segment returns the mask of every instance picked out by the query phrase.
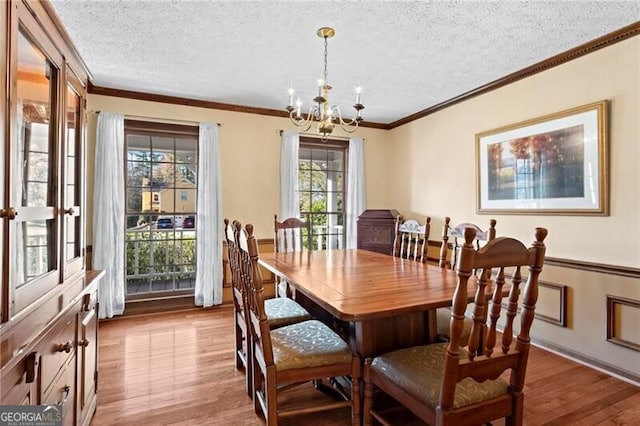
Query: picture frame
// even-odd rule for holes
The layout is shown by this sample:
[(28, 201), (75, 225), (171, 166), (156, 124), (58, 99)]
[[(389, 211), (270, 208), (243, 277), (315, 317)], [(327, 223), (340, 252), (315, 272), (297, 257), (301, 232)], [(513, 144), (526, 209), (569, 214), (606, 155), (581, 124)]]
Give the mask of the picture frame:
[(608, 100), (597, 102), (476, 134), (477, 204), (477, 213), (482, 214), (608, 215)]

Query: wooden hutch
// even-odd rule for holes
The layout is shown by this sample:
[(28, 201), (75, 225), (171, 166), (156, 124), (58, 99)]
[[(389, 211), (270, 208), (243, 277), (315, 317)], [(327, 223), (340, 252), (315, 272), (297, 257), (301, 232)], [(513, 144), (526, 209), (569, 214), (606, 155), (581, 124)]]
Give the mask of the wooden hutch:
[(89, 72), (48, 2), (15, 0), (0, 3), (0, 47), (0, 94), (4, 101), (0, 106), (0, 126), (4, 149), (0, 151), (0, 172), (4, 178), (0, 190), (0, 252), (3, 258), (0, 300), (0, 405), (35, 404), (62, 404), (63, 425), (89, 425), (96, 407), (98, 330), (97, 289), (102, 273), (86, 270), (85, 235), (85, 187), (86, 97)]
[(395, 235), (395, 226), (397, 217), (402, 216), (396, 210), (390, 209), (367, 209), (358, 217), (357, 226), (357, 246), (358, 248), (390, 255), (393, 254), (393, 246)]

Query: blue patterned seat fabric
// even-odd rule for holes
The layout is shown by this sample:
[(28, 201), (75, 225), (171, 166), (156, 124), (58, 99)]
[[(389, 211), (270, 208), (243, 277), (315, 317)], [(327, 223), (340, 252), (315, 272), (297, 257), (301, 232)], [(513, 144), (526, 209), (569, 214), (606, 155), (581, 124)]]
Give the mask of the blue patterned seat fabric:
[(265, 311), (270, 328), (275, 328), (307, 320), (312, 318), (310, 314), (305, 309), (292, 299), (283, 297), (281, 298), (265, 299)]
[(328, 326), (317, 320), (309, 320), (272, 330), (271, 334), (274, 362), (278, 371), (332, 365), (352, 362), (352, 352), (346, 343), (334, 332)]
[[(387, 377), (408, 393), (418, 399), (435, 408), (438, 404), (444, 369), (445, 354), (448, 343), (442, 343), (397, 350), (374, 358), (371, 368), (379, 374)], [(479, 383), (470, 378), (466, 378), (457, 384), (453, 409), (490, 399), (508, 393), (507, 383), (500, 379)], [(461, 359), (468, 359), (468, 352), (461, 348), (460, 353)]]

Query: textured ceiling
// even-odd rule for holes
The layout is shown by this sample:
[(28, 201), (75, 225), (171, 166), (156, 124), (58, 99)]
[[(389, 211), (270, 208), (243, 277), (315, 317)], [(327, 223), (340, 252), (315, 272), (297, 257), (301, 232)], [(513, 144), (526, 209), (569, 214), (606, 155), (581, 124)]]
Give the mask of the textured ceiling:
[(288, 101), (287, 89), (292, 84), (307, 106), (314, 96), (323, 65), (323, 43), (315, 31), (324, 25), (335, 28), (336, 36), (328, 41), (328, 81), (333, 87), (331, 102), (340, 106), (345, 115), (350, 114), (354, 99), (353, 88), (358, 84), (363, 85), (362, 101), (366, 108), (362, 113), (367, 121), (390, 123), (640, 20), (640, 1), (422, 1), (418, 2), (256, 1), (130, 1), (52, 0), (54, 7), (93, 75), (93, 84), (99, 86), (271, 109), (284, 109)]

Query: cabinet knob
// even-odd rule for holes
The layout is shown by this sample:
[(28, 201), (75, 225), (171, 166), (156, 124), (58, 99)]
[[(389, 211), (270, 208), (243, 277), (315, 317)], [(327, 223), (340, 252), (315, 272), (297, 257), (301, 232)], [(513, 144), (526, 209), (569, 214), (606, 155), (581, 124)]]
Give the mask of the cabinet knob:
[(70, 353), (73, 348), (73, 342), (71, 341), (67, 341), (66, 343), (62, 344), (58, 344), (57, 352), (61, 352)]
[(15, 208), (8, 208), (6, 209), (0, 209), (0, 218), (6, 218), (13, 221), (18, 214)]
[(64, 212), (66, 215), (73, 216), (75, 212), (76, 211), (72, 208), (74, 207), (70, 207), (66, 209), (65, 208)]
[(78, 342), (78, 346), (85, 347), (87, 347), (90, 343), (89, 339), (85, 339), (87, 338), (83, 339)]

